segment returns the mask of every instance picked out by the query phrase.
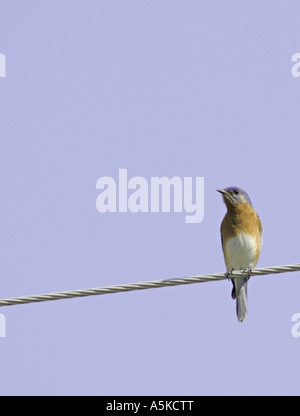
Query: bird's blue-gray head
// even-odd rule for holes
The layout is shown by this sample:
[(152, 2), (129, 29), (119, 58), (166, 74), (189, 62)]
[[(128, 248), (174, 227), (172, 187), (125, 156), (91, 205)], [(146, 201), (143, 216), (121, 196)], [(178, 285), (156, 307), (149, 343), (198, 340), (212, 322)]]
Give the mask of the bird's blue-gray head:
[(226, 205), (233, 205), (241, 203), (247, 203), (251, 205), (251, 201), (248, 195), (245, 191), (240, 188), (235, 186), (233, 186), (220, 190), (216, 190), (219, 192), (223, 195), (223, 198)]

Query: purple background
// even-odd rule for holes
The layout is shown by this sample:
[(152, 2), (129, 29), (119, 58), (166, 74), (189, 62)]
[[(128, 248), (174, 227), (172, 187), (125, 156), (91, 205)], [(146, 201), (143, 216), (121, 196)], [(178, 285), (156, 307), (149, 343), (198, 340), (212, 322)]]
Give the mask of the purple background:
[[(144, 1), (114, 1), (34, 0), (12, 2), (0, 0), (0, 50), (7, 58), (7, 78), (0, 78), (1, 151), (0, 156), (1, 214), (0, 223), (0, 298), (226, 271), (220, 244), (219, 228), (226, 209), (216, 188), (237, 184), (248, 192), (264, 226), (264, 243), (258, 267), (299, 262), (300, 233), (299, 144), (300, 79), (291, 77), (291, 56), (300, 50), (299, 1), (244, 1)], [(0, 338), (0, 394), (186, 395), (219, 394), (298, 394), (300, 382), (300, 339), (291, 336), (291, 316), (300, 310), (300, 273), (252, 277), (249, 286), (249, 316), (242, 325), (237, 322), (234, 303), (231, 299), (231, 283), (226, 281), (88, 298), (0, 308), (7, 318), (7, 338)], [(205, 176), (205, 218), (201, 224), (186, 224), (182, 213), (99, 214), (96, 210), (96, 180), (101, 176), (117, 176), (119, 168), (128, 168), (128, 176)]]

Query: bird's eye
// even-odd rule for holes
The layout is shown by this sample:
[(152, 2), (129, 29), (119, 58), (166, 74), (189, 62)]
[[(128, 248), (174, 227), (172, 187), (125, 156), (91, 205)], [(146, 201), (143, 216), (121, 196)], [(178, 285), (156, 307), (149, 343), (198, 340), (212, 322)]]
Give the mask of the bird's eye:
[(236, 195), (239, 194), (239, 190), (238, 189), (234, 189), (234, 192)]

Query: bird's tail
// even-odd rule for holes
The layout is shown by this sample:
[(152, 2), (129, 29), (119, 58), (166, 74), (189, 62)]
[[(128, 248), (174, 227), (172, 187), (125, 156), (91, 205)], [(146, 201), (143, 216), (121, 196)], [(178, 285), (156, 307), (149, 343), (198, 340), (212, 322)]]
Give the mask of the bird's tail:
[(235, 299), (236, 297), (237, 303), (236, 307), (237, 313), (238, 321), (242, 323), (245, 319), (247, 315), (247, 283), (248, 279), (246, 278), (236, 278), (238, 279), (233, 279), (233, 283), (234, 287), (232, 294), (233, 299)]

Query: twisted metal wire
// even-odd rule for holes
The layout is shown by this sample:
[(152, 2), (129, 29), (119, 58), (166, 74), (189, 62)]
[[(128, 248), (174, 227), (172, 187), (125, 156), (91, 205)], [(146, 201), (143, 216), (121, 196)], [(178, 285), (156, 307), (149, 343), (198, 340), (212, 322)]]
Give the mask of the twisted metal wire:
[(69, 299), (79, 297), (85, 297), (90, 296), (133, 291), (164, 287), (176, 286), (185, 284), (200, 283), (223, 280), (230, 278), (238, 278), (245, 277), (245, 273), (250, 276), (268, 275), (289, 272), (300, 271), (300, 263), (287, 265), (270, 267), (258, 268), (252, 270), (248, 272), (242, 271), (235, 271), (229, 274), (223, 273), (218, 273), (192, 276), (181, 278), (176, 278), (163, 280), (149, 281), (137, 283), (117, 285), (111, 286), (77, 290), (51, 293), (37, 295), (0, 299), (0, 307), (22, 304), (26, 304), (38, 302), (42, 302), (54, 300)]

